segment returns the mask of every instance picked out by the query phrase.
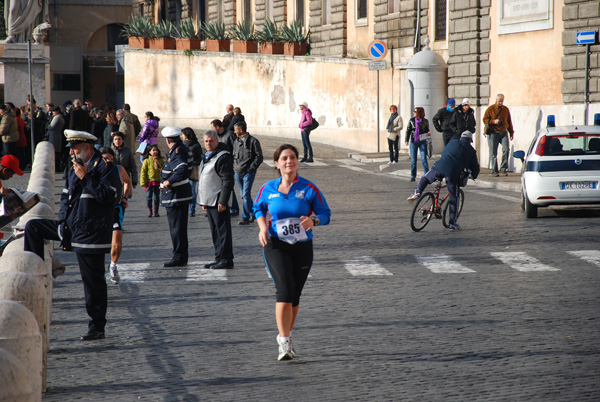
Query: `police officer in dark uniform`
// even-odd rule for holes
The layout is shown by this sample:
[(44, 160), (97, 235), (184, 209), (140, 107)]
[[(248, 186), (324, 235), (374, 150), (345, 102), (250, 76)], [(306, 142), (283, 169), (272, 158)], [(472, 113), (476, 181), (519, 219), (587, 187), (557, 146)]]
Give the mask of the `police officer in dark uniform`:
[(171, 238), (173, 246), (173, 254), (171, 260), (164, 263), (164, 267), (186, 266), (188, 261), (188, 215), (189, 205), (192, 200), (192, 191), (189, 178), (193, 163), (193, 159), (189, 149), (180, 141), (181, 130), (175, 127), (168, 126), (162, 129), (161, 133), (166, 139), (167, 144), (170, 148), (166, 155), (166, 161), (161, 172), (161, 205), (166, 208)]
[(85, 341), (103, 339), (105, 334), (107, 303), (107, 286), (104, 275), (105, 254), (110, 252), (115, 205), (121, 199), (122, 187), (117, 167), (102, 157), (99, 151), (94, 148), (97, 138), (85, 131), (65, 130), (67, 145), (70, 149), (73, 165), (69, 172), (61, 197), (61, 205), (58, 220), (40, 219), (28, 221), (25, 230), (25, 251), (32, 251), (44, 260), (44, 239), (60, 241), (64, 250), (76, 252), (84, 288), (86, 310), (91, 319), (88, 326), (88, 333), (80, 338)]

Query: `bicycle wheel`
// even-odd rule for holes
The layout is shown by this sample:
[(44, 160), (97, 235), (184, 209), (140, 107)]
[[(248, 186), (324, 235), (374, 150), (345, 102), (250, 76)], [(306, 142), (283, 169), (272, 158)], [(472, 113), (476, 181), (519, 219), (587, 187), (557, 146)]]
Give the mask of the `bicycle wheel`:
[(422, 195), (416, 202), (412, 213), (411, 220), (411, 227), (413, 231), (417, 232), (423, 229), (428, 223), (434, 215), (435, 199), (433, 193), (427, 192)]
[[(442, 222), (444, 227), (447, 228), (449, 227), (449, 199), (444, 203), (442, 217)], [(464, 193), (462, 189), (459, 189), (457, 210), (456, 219), (458, 219), (462, 211), (463, 206), (464, 202)]]

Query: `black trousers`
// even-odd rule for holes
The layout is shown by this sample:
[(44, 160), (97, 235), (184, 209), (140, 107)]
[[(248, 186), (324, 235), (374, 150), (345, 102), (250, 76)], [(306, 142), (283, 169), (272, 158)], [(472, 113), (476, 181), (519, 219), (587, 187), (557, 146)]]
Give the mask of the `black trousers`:
[(168, 223), (173, 247), (173, 253), (172, 260), (182, 263), (187, 263), (188, 259), (188, 217), (189, 203), (185, 203), (176, 206), (166, 207)]
[[(88, 326), (90, 330), (100, 331), (103, 332), (106, 324), (107, 300), (107, 287), (104, 275), (105, 253), (95, 254), (76, 252), (84, 289), (86, 311), (91, 319)], [(44, 240), (61, 240), (58, 234), (59, 226), (58, 221), (47, 219), (36, 219), (28, 222), (25, 229), (24, 250), (33, 252), (44, 259)]]
[(276, 302), (292, 303), (294, 307), (299, 305), (301, 294), (305, 283), (309, 275), (313, 260), (313, 251), (312, 240), (304, 242), (299, 242), (292, 245), (272, 237), (269, 242), (263, 249), (263, 254), (267, 268), (272, 278), (276, 288)]
[(215, 260), (220, 261), (233, 262), (233, 255), (232, 232), (229, 208), (222, 212), (219, 212), (217, 207), (207, 207), (208, 218), (215, 252)]

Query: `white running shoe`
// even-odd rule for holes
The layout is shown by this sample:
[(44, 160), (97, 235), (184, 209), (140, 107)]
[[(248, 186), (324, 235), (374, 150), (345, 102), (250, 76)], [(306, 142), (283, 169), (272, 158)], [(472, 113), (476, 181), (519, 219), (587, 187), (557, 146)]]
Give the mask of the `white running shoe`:
[[(296, 357), (296, 353), (294, 349), (292, 340), (292, 336), (290, 334), (289, 338), (290, 348), (290, 352), (292, 356), (292, 357)], [(280, 344), (280, 336), (281, 335), (277, 334), (277, 343)]]
[(291, 352), (291, 344), (289, 339), (279, 341), (279, 337), (278, 336), (279, 352), (278, 357), (278, 361), (290, 360), (294, 358)]
[(407, 200), (410, 204), (411, 203), (419, 199), (421, 194), (416, 192), (414, 194), (407, 198)]
[(110, 278), (111, 282), (115, 284), (119, 284), (120, 282), (120, 276), (118, 272), (117, 266), (115, 265), (114, 267), (110, 267)]

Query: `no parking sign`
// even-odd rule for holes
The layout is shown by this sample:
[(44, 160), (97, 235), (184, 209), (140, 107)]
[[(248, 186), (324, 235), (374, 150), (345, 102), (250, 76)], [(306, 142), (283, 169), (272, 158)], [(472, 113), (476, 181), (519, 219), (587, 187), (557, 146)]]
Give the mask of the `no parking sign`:
[(369, 48), (369, 54), (371, 58), (375, 61), (378, 61), (383, 59), (387, 56), (388, 48), (385, 42), (380, 40), (375, 40), (370, 43)]

